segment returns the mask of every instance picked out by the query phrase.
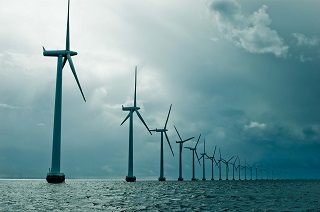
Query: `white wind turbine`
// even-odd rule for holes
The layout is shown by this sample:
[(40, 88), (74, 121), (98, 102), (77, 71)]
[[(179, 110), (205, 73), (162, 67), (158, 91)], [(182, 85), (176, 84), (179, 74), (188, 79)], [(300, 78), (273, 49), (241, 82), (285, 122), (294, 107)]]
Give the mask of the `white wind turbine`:
[(201, 165), (199, 161), (199, 159), (196, 149), (198, 148), (196, 148), (200, 139), (201, 135), (201, 133), (194, 148), (188, 147), (183, 147), (191, 150), (192, 150), (193, 156), (193, 164), (192, 175), (192, 179), (193, 181), (197, 180), (195, 177), (195, 167), (194, 160), (194, 156), (196, 153), (196, 156), (200, 165)]
[(185, 140), (182, 140), (182, 139), (176, 127), (174, 126), (175, 129), (180, 139), (180, 141), (176, 141), (176, 143), (179, 143), (179, 176), (178, 181), (183, 181), (182, 172), (182, 151), (183, 143), (194, 138), (194, 137), (189, 138)]
[(52, 161), (51, 168), (48, 173), (46, 179), (48, 183), (61, 183), (65, 181), (65, 175), (62, 173), (60, 173), (61, 147), (61, 122), (62, 100), (62, 71), (67, 61), (68, 61), (72, 72), (82, 95), (84, 101), (86, 101), (81, 87), (77, 76), (73, 62), (71, 57), (77, 55), (77, 52), (70, 50), (70, 43), (69, 20), (69, 16), (70, 0), (68, 0), (67, 28), (66, 33), (66, 48), (63, 50), (46, 50), (43, 46), (43, 55), (51, 57), (57, 57), (57, 66), (56, 89), (55, 98), (54, 121), (53, 137), (52, 154)]
[(128, 174), (126, 177), (126, 181), (129, 182), (134, 182), (136, 181), (136, 177), (133, 174), (133, 114), (135, 111), (137, 115), (141, 121), (147, 129), (151, 135), (153, 135), (152, 134), (149, 129), (138, 110), (141, 108), (139, 107), (137, 107), (136, 100), (136, 94), (137, 74), (137, 65), (135, 68), (135, 79), (134, 98), (134, 106), (128, 107), (126, 107), (122, 106), (122, 110), (125, 111), (129, 111), (129, 113), (126, 118), (125, 118), (121, 124), (121, 125), (129, 118), (130, 118), (129, 127), (129, 147), (128, 166)]
[(151, 131), (160, 132), (161, 134), (160, 152), (160, 176), (158, 180), (160, 181), (164, 181), (167, 179), (164, 177), (164, 173), (163, 156), (163, 134), (165, 134), (165, 136), (170, 148), (173, 155), (174, 157), (174, 154), (167, 134), (166, 131), (169, 131), (166, 128), (170, 114), (171, 109), (172, 105), (171, 103), (170, 107), (166, 121), (163, 129), (159, 129), (149, 130)]

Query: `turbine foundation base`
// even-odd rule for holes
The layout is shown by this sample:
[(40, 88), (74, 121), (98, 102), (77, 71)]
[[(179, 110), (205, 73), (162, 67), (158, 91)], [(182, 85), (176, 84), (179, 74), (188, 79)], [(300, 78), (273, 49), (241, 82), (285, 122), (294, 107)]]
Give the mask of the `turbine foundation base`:
[(55, 183), (53, 184), (63, 183), (65, 181), (65, 177), (64, 173), (60, 173), (56, 174), (48, 173), (46, 179), (48, 183)]
[(166, 178), (164, 177), (159, 177), (158, 180), (161, 181), (166, 181)]
[(202, 178), (202, 181), (206, 181), (206, 178)]
[(180, 178), (179, 176), (178, 181), (183, 181), (183, 178)]
[(129, 182), (135, 182), (136, 181), (136, 177), (134, 176), (126, 176), (126, 181)]
[(214, 181), (214, 178), (211, 178), (212, 181)]
[(197, 181), (197, 179), (195, 178), (190, 179), (193, 181)]

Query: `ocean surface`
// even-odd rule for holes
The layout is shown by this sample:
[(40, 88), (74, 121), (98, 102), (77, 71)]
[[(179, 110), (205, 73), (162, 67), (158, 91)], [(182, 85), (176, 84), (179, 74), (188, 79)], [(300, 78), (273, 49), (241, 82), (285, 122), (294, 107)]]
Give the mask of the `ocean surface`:
[(320, 211), (320, 180), (284, 180), (220, 181), (171, 181), (161, 182), (149, 180), (140, 180), (134, 183), (128, 183), (124, 181), (108, 180), (76, 180), (66, 179), (66, 182), (61, 184), (49, 184), (43, 179), (41, 180), (0, 180), (0, 211)]

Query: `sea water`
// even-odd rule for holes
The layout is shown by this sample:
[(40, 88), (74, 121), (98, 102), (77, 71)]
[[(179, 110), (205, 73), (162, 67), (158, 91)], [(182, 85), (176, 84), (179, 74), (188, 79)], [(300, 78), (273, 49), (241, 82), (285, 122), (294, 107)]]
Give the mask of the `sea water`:
[(169, 181), (161, 182), (149, 180), (142, 180), (132, 183), (128, 183), (123, 180), (76, 180), (66, 179), (65, 183), (59, 184), (49, 184), (44, 180), (0, 180), (0, 211), (320, 211), (320, 180), (282, 180), (212, 181)]

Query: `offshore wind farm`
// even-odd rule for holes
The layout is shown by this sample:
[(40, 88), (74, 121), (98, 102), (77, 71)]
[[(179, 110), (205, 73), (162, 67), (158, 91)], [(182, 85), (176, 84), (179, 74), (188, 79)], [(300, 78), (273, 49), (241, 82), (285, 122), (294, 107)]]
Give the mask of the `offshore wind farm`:
[(93, 210), (122, 211), (220, 211), (231, 210), (320, 211), (320, 162), (319, 158), (320, 140), (319, 91), (320, 31), (314, 21), (319, 19), (319, 3), (315, 1), (300, 2), (295, 0), (286, 3), (273, 0), (266, 2), (230, 0), (193, 1), (183, 5), (180, 1), (96, 1), (92, 2), (65, 0), (50, 2), (39, 0), (20, 2), (0, 0), (0, 129), (0, 211), (23, 211), (56, 210), (89, 211)]

